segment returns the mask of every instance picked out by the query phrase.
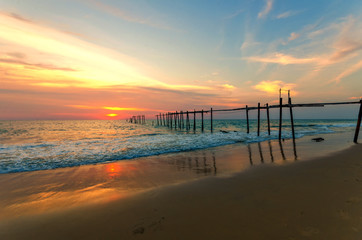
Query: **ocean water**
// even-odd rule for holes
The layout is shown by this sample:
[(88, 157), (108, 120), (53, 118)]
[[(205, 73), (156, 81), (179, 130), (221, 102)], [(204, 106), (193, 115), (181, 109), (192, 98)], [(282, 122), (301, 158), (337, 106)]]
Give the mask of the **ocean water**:
[[(236, 143), (243, 143), (260, 142), (278, 138), (278, 120), (271, 120), (271, 133), (269, 137), (267, 130), (267, 122), (262, 119), (260, 136), (257, 136), (257, 120), (250, 120), (250, 134), (246, 134), (246, 120), (214, 120), (213, 124), (214, 130), (212, 134), (210, 130), (210, 122), (205, 120), (204, 133), (201, 132), (201, 121), (197, 120), (196, 132), (192, 131), (193, 126), (191, 120), (191, 130), (171, 130), (164, 126), (155, 126), (155, 121), (147, 120), (145, 125), (129, 123), (123, 120), (77, 120), (53, 121), (0, 121), (0, 173), (6, 173), (41, 170), (109, 162), (114, 161), (175, 152), (189, 151)], [(353, 131), (356, 125), (356, 120), (332, 120), (295, 120), (295, 129), (297, 138), (309, 135), (325, 134), (339, 132)], [(287, 119), (283, 124), (282, 137), (286, 139), (291, 138), (291, 128)]]

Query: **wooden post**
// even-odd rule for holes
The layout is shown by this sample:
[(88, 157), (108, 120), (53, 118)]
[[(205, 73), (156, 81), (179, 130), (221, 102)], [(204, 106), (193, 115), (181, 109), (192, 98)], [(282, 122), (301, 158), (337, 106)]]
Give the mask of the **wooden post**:
[(175, 126), (175, 131), (177, 128), (177, 111), (176, 111), (174, 116)]
[(195, 133), (196, 131), (196, 112), (194, 108), (194, 122), (193, 129)]
[(184, 113), (185, 112), (181, 111), (181, 128), (184, 129)]
[(271, 162), (274, 162), (274, 160), (272, 148), (271, 141), (269, 140), (268, 142), (270, 154), (271, 160)]
[(257, 136), (260, 136), (260, 103), (258, 103), (258, 120), (257, 118), (258, 122), (257, 120), (258, 125), (257, 132)]
[(173, 123), (173, 113), (170, 113), (169, 116), (170, 120), (169, 118), (170, 122), (170, 128), (172, 131)]
[(272, 134), (270, 132), (270, 118), (269, 111), (269, 107), (268, 103), (266, 104), (267, 118), (268, 131), (268, 135)]
[(171, 128), (172, 116), (170, 112), (168, 114), (168, 127)]
[[(292, 133), (293, 141), (295, 141), (295, 137), (294, 124), (293, 114), (292, 107), (291, 97), (289, 96), (288, 101), (290, 111), (290, 115), (291, 125)], [(289, 95), (289, 91), (288, 90), (288, 95)]]
[(167, 112), (166, 115), (166, 126), (169, 127), (169, 117)]
[(177, 128), (181, 127), (180, 126), (180, 114), (178, 111), (176, 115), (177, 117)]
[(211, 132), (213, 132), (213, 110), (211, 107), (210, 114), (210, 120), (211, 122), (210, 121), (211, 125)]
[(190, 124), (189, 113), (187, 110), (186, 115), (187, 113), (186, 118), (186, 128), (188, 132), (190, 129)]
[(180, 131), (181, 129), (181, 115), (182, 111), (180, 111), (178, 115), (178, 127)]
[(248, 108), (248, 105), (246, 105), (246, 113), (247, 127), (247, 134), (249, 134), (249, 117), (248, 110), (249, 112)]
[(293, 149), (295, 160), (299, 159), (298, 158), (296, 148), (296, 144), (294, 140), (293, 141)]
[(204, 132), (204, 113), (203, 108), (201, 112), (202, 120), (202, 132)]
[(355, 131), (354, 139), (354, 143), (357, 143), (359, 133), (360, 129), (361, 120), (362, 114), (362, 100), (360, 100), (360, 106), (359, 113), (358, 117), (357, 124)]
[(156, 115), (157, 119), (157, 127), (159, 124), (159, 118), (158, 117), (160, 116)]
[(279, 141), (281, 140), (282, 128), (282, 99), (280, 96), (280, 100), (279, 104), (280, 106), (279, 121)]

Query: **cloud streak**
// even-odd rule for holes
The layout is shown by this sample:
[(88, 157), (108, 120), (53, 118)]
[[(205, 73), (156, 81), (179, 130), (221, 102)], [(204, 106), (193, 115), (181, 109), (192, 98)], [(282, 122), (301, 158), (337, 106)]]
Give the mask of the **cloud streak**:
[[(286, 83), (282, 81), (278, 80), (274, 81), (262, 81), (255, 85), (253, 88), (266, 93), (271, 94), (277, 94), (279, 91), (279, 89), (290, 90), (295, 88), (296, 86), (296, 84), (290, 83)], [(296, 90), (292, 92), (295, 94), (297, 94)]]
[(362, 68), (362, 60), (348, 68), (344, 71), (339, 74), (333, 81), (337, 83), (338, 83), (344, 78), (356, 72)]
[(273, 5), (273, 0), (267, 0), (265, 1), (266, 3), (263, 10), (258, 13), (258, 18), (261, 19), (266, 17), (272, 9)]
[(77, 71), (76, 69), (65, 67), (61, 67), (55, 66), (51, 64), (44, 64), (40, 63), (34, 64), (19, 60), (15, 59), (12, 59), (0, 58), (0, 63), (5, 63), (21, 65), (31, 67), (42, 69), (52, 70), (69, 71)]
[(154, 22), (134, 15), (128, 12), (122, 10), (114, 6), (112, 6), (96, 0), (88, 0), (89, 3), (97, 9), (99, 10), (126, 21), (129, 22), (145, 25), (156, 28), (167, 30), (173, 30), (172, 28), (167, 25), (163, 23)]
[(287, 11), (285, 12), (284, 12), (276, 16), (277, 19), (283, 19), (291, 17), (299, 13), (296, 11)]
[(283, 65), (296, 64), (309, 64), (319, 62), (319, 58), (298, 58), (280, 53), (274, 53), (273, 55), (269, 56), (256, 56), (246, 57), (245, 59), (252, 62), (271, 63), (279, 64)]

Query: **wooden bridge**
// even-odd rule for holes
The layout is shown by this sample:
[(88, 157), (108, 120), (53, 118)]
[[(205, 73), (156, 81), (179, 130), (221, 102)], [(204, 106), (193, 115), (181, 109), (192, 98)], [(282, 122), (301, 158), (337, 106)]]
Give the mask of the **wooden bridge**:
[(267, 103), (262, 107), (259, 102), (256, 107), (249, 107), (247, 104), (245, 107), (230, 109), (215, 109), (211, 108), (210, 110), (177, 111), (172, 112), (160, 113), (156, 115), (156, 124), (159, 126), (165, 126), (171, 129), (186, 129), (187, 131), (191, 130), (191, 121), (190, 116), (193, 117), (193, 131), (196, 131), (196, 114), (201, 114), (201, 131), (204, 132), (204, 114), (210, 113), (210, 129), (213, 133), (213, 113), (219, 112), (246, 111), (246, 123), (247, 127), (246, 132), (248, 133), (250, 132), (249, 121), (249, 111), (257, 110), (257, 135), (260, 135), (260, 110), (266, 110), (267, 118), (268, 133), (270, 136), (270, 119), (269, 110), (275, 108), (279, 109), (279, 140), (283, 139), (282, 138), (282, 116), (283, 108), (289, 109), (292, 135), (293, 140), (295, 140), (295, 135), (293, 113), (293, 108), (302, 107), (322, 107), (330, 105), (341, 105), (360, 104), (356, 128), (353, 141), (357, 143), (360, 128), (362, 113), (362, 99), (359, 101), (342, 102), (318, 103), (311, 103), (293, 104), (290, 96), (290, 92), (288, 89), (288, 103), (283, 104), (283, 99), (281, 96), (281, 91), (280, 89), (279, 100), (279, 104), (275, 105), (270, 105)]

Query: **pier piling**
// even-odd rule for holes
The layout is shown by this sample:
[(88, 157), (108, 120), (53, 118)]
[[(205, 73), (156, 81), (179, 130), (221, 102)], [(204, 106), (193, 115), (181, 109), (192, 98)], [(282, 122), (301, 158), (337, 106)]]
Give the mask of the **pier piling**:
[(290, 93), (288, 90), (288, 103), (290, 111), (290, 116), (291, 126), (293, 141), (295, 141), (295, 137), (294, 124), (293, 116), (292, 103), (290, 95)]
[(213, 110), (211, 107), (210, 112), (210, 121), (211, 127), (210, 125), (211, 131), (212, 133), (213, 131)]
[(269, 107), (268, 103), (266, 103), (266, 108), (267, 116), (267, 120), (268, 132), (269, 137), (270, 135), (270, 118), (269, 111)]
[(203, 108), (201, 112), (202, 122), (202, 132), (204, 132), (204, 113)]
[(193, 131), (196, 132), (196, 111), (194, 108), (194, 120)]
[(280, 96), (279, 106), (280, 110), (279, 111), (279, 141), (281, 141), (282, 127), (282, 99)]
[(257, 128), (257, 136), (260, 136), (260, 103), (258, 103), (258, 112), (257, 125), (258, 123)]
[(246, 105), (246, 114), (247, 128), (247, 134), (249, 134), (249, 112), (248, 105)]
[(358, 139), (359, 131), (360, 131), (360, 127), (362, 115), (362, 100), (361, 98), (360, 103), (359, 113), (358, 116), (357, 123), (355, 131), (354, 139), (354, 143), (357, 143)]

